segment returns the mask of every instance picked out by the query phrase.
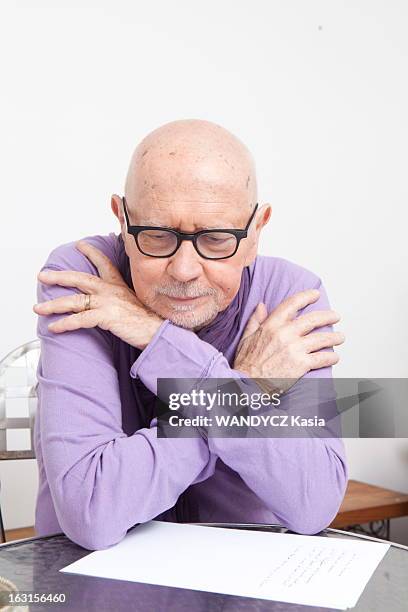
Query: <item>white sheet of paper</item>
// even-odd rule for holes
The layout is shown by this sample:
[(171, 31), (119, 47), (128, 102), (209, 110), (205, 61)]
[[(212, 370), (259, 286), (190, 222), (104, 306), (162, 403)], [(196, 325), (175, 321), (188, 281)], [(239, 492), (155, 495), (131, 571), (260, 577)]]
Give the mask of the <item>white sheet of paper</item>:
[(339, 609), (346, 609), (355, 605), (374, 571), (389, 548), (389, 544), (369, 542), (356, 539), (348, 539), (275, 533), (162, 522), (150, 521), (135, 528), (119, 543), (107, 549), (94, 552), (59, 570), (63, 572), (227, 594)]

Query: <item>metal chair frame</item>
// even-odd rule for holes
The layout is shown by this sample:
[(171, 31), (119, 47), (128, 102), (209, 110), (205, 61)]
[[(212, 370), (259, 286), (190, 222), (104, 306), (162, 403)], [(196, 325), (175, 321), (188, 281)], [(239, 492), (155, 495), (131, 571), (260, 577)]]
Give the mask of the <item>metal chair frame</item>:
[[(38, 351), (38, 358), (40, 349), (40, 341), (37, 339), (21, 345), (10, 352), (0, 361), (0, 460), (35, 459), (34, 438), (34, 429), (35, 417), (37, 406), (37, 391), (38, 383), (36, 373), (37, 375), (38, 359), (35, 364), (31, 364), (26, 360), (25, 368), (27, 372), (27, 380), (29, 384), (22, 386), (7, 386), (6, 381), (6, 373), (9, 367), (17, 367), (16, 362), (33, 351)], [(7, 450), (7, 429), (30, 429), (30, 436), (31, 446), (30, 450)], [(7, 399), (17, 399), (15, 398), (27, 399), (29, 417), (7, 417), (6, 408)], [(0, 532), (3, 542), (6, 542), (4, 527), (0, 502)]]

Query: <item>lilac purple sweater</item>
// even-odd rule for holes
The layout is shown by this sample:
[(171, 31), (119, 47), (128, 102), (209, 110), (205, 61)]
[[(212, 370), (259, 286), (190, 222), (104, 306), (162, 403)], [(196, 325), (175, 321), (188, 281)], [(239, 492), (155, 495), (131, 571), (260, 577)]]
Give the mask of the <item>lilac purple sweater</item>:
[[(82, 547), (92, 550), (106, 548), (120, 541), (134, 525), (153, 519), (183, 522), (216, 522), (279, 523), (296, 532), (308, 534), (316, 533), (330, 524), (337, 512), (345, 492), (347, 473), (343, 441), (336, 438), (203, 438), (157, 438), (156, 420), (135, 402), (135, 381), (149, 394), (156, 392), (158, 377), (196, 378), (204, 375), (213, 378), (227, 378), (243, 376), (232, 365), (237, 344), (249, 318), (258, 303), (263, 300), (269, 312), (290, 295), (307, 288), (319, 288), (320, 299), (298, 313), (331, 308), (319, 277), (303, 267), (281, 258), (258, 255), (250, 269), (249, 293), (240, 308), (239, 324), (225, 351), (221, 352), (193, 332), (164, 321), (144, 351), (137, 351), (110, 333), (98, 327), (55, 334), (46, 327), (51, 321), (65, 315), (38, 316), (37, 332), (41, 342), (41, 353), (38, 368), (38, 405), (34, 440), (39, 473), (39, 487), (36, 508), (35, 528), (38, 535), (62, 532)], [(97, 274), (96, 267), (70, 242), (54, 249), (41, 269), (74, 270)], [(123, 242), (119, 233), (103, 236), (90, 236), (83, 238), (105, 253), (125, 277)], [(81, 290), (38, 282), (37, 298), (40, 302)], [(305, 377), (332, 377), (331, 367), (309, 372)]]

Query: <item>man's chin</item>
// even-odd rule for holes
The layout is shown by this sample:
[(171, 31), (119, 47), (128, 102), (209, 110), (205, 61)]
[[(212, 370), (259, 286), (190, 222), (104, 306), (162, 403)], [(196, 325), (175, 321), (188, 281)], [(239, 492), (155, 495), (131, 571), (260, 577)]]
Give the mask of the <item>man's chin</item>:
[(175, 312), (171, 311), (167, 312), (164, 316), (174, 324), (180, 327), (193, 331), (197, 331), (214, 320), (218, 313), (218, 310), (212, 309), (211, 311), (207, 310), (202, 312), (196, 310)]

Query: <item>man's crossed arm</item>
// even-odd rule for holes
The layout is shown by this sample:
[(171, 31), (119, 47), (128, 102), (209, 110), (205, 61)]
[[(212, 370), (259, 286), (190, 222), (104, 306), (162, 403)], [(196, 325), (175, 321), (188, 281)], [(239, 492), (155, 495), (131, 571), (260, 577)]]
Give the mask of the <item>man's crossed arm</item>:
[[(264, 306), (260, 305), (249, 321), (238, 348), (233, 369), (221, 353), (193, 333), (162, 320), (139, 302), (109, 258), (91, 244), (79, 248), (97, 268), (99, 276), (70, 270), (49, 270), (48, 279), (39, 275), (38, 304), (33, 308), (39, 316), (38, 331), (41, 342), (41, 365), (38, 372), (40, 387), (40, 431), (44, 464), (60, 526), (72, 540), (89, 549), (105, 548), (121, 540), (132, 525), (152, 519), (175, 504), (180, 494), (189, 486), (213, 475), (217, 456), (238, 473), (246, 484), (267, 504), (282, 523), (295, 531), (314, 534), (331, 521), (343, 497), (347, 477), (341, 440), (295, 439), (235, 439), (157, 438), (155, 427), (141, 429), (128, 437), (123, 431), (118, 379), (104, 330), (141, 349), (147, 347), (133, 365), (129, 374), (139, 377), (149, 389), (156, 393), (157, 377), (172, 377), (175, 371), (187, 378), (203, 376), (226, 378), (242, 376), (243, 372), (254, 378), (297, 378), (338, 362), (333, 351), (316, 351), (342, 343), (343, 335), (329, 331), (309, 333), (316, 328), (338, 322), (338, 316), (328, 309), (306, 313), (294, 320), (295, 313), (311, 304), (326, 306), (325, 296), (314, 289), (291, 296), (268, 317)], [(90, 309), (84, 311), (84, 294), (92, 294)], [(160, 357), (160, 373), (156, 366), (158, 353)], [(56, 316), (62, 313), (75, 313), (64, 317)], [(163, 364), (168, 364), (169, 372), (163, 371)]]

